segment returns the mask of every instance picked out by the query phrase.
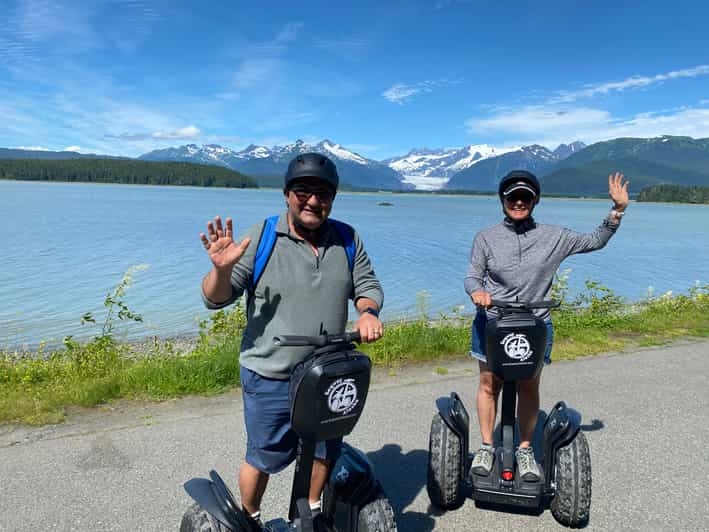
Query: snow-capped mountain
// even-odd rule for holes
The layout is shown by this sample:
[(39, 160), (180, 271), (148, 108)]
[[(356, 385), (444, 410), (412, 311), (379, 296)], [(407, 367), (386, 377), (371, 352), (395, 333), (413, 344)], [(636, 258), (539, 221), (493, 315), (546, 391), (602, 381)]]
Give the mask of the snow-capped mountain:
[(238, 152), (219, 145), (213, 144), (199, 146), (194, 144), (190, 144), (178, 147), (173, 147), (157, 150), (141, 155), (139, 159), (151, 161), (177, 161), (216, 165), (232, 168), (235, 163), (242, 159)]
[(510, 148), (499, 148), (484, 144), (479, 145), (471, 145), (461, 148), (453, 148), (437, 150), (423, 149), (414, 149), (405, 156), (393, 158), (383, 161), (403, 176), (402, 181), (414, 185), (417, 189), (428, 190), (435, 190), (443, 187), (453, 175), (468, 168), (477, 163), (491, 157), (495, 157), (520, 149), (516, 147)]
[(524, 146), (496, 156), (486, 158), (453, 175), (444, 187), (450, 189), (473, 190), (486, 191), (495, 190), (500, 178), (512, 170), (517, 169), (529, 170), (541, 178), (547, 173), (553, 170), (559, 162), (569, 156), (582, 150), (585, 146), (582, 142), (574, 142), (568, 145), (562, 144), (552, 151), (541, 145)]
[(284, 175), (288, 162), (300, 153), (317, 152), (329, 156), (336, 163), (341, 180), (345, 183), (356, 188), (399, 190), (412, 187), (403, 183), (398, 173), (384, 164), (364, 157), (327, 139), (313, 145), (300, 140), (284, 146), (267, 147), (252, 145), (238, 152), (218, 145), (209, 145), (197, 146), (193, 144), (149, 152), (141, 156), (140, 159), (156, 161), (181, 161), (221, 165), (255, 177), (264, 176), (271, 178)]
[(499, 156), (488, 158), (452, 176), (445, 186), (449, 189), (486, 191), (495, 189), (501, 177), (515, 169), (525, 169), (541, 176), (560, 160), (553, 152), (541, 145), (523, 146), (516, 150), (508, 152)]
[(258, 178), (270, 186), (277, 186), (291, 159), (301, 153), (312, 152), (324, 153), (335, 161), (342, 181), (355, 188), (395, 190), (416, 188), (420, 190), (457, 189), (492, 190), (500, 176), (512, 169), (525, 168), (542, 175), (556, 163), (581, 150), (586, 146), (580, 142), (559, 145), (553, 152), (542, 146), (537, 145), (518, 147), (496, 147), (485, 144), (471, 145), (460, 148), (432, 149), (414, 149), (404, 156), (391, 158), (380, 162), (366, 158), (357, 153), (327, 139), (316, 144), (310, 144), (302, 140), (287, 145), (270, 147), (253, 145), (239, 151), (213, 144), (198, 146), (193, 144), (153, 151), (142, 155), (140, 159), (155, 161), (179, 161), (221, 165)]
[(562, 160), (585, 148), (587, 145), (580, 141), (576, 141), (569, 144), (561, 144), (552, 152), (561, 160)]

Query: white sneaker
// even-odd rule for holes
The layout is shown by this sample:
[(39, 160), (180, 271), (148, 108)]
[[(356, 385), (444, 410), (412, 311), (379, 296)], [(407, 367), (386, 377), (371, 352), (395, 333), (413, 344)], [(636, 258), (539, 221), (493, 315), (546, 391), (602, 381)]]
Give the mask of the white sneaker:
[(471, 468), (473, 472), (478, 475), (486, 476), (490, 474), (494, 461), (494, 452), (491, 448), (482, 447), (475, 453)]
[(520, 476), (524, 481), (537, 481), (542, 477), (535, 459), (533, 448), (531, 447), (520, 448), (516, 451), (515, 455)]

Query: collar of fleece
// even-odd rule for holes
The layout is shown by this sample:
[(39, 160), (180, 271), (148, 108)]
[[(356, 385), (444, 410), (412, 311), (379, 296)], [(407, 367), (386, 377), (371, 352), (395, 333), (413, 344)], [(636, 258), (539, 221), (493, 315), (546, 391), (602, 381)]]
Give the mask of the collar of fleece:
[(535, 227), (536, 227), (536, 223), (534, 219), (531, 215), (523, 220), (519, 221), (514, 221), (506, 215), (502, 223), (511, 230), (518, 234), (522, 234)]

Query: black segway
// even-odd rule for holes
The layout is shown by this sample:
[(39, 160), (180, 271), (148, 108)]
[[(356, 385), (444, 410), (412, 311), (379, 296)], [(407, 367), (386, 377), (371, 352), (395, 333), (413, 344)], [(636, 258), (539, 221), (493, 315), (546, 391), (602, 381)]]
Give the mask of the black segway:
[(514, 432), (517, 396), (517, 381), (533, 378), (541, 371), (546, 344), (547, 329), (545, 323), (530, 311), (534, 308), (553, 308), (559, 304), (551, 301), (525, 303), (493, 300), (492, 305), (500, 309), (500, 318), (489, 321), (486, 327), (486, 347), (487, 363), (495, 375), (503, 380), (501, 423), (502, 429), (502, 446), (496, 448), (494, 465), (489, 475), (481, 476), (470, 470), (472, 458), (469, 454), (469, 416), (459, 396), (454, 392), (437, 400), (438, 413), (433, 418), (430, 432), (427, 489), (432, 504), (446, 510), (458, 507), (466, 495), (476, 501), (540, 510), (549, 506), (555, 519), (563, 525), (574, 527), (583, 525), (588, 521), (591, 501), (591, 468), (590, 453), (586, 438), (580, 429), (581, 415), (561, 402), (557, 403), (548, 414), (543, 429), (543, 453), (540, 465), (541, 477), (538, 481), (526, 481), (517, 474), (514, 450)]
[(316, 346), (313, 353), (295, 367), (290, 380), (291, 423), (299, 438), (288, 520), (280, 518), (266, 523), (263, 529), (240, 508), (231, 492), (215, 471), (210, 471), (210, 479), (194, 478), (184, 484), (185, 490), (196, 501), (183, 516), (180, 532), (254, 532), (264, 530), (274, 532), (397, 532), (393, 509), (375, 476), (373, 466), (365, 454), (344, 442), (324, 489), (321, 514), (314, 520), (308, 501), (308, 496), (316, 442), (334, 439), (349, 434), (354, 428), (364, 408), (370, 382), (371, 362), (368, 356), (355, 350), (352, 343), (360, 340), (359, 332), (338, 335), (306, 336), (280, 336), (273, 339), (280, 346)]

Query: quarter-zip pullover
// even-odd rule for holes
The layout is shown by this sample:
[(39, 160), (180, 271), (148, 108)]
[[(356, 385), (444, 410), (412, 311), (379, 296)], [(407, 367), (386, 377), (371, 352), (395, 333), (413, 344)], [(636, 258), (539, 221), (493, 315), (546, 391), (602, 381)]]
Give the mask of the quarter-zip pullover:
[[(606, 218), (593, 233), (580, 233), (560, 226), (537, 224), (531, 217), (518, 225), (506, 218), (503, 222), (478, 232), (473, 242), (468, 270), (464, 284), (466, 292), (470, 295), (475, 291), (484, 290), (490, 293), (494, 299), (504, 300), (537, 301), (549, 299), (554, 276), (563, 260), (573, 254), (590, 252), (604, 247), (620, 225)], [(534, 313), (545, 320), (551, 315), (549, 309), (535, 309)], [(495, 308), (488, 310), (488, 317), (496, 317), (497, 313)]]

